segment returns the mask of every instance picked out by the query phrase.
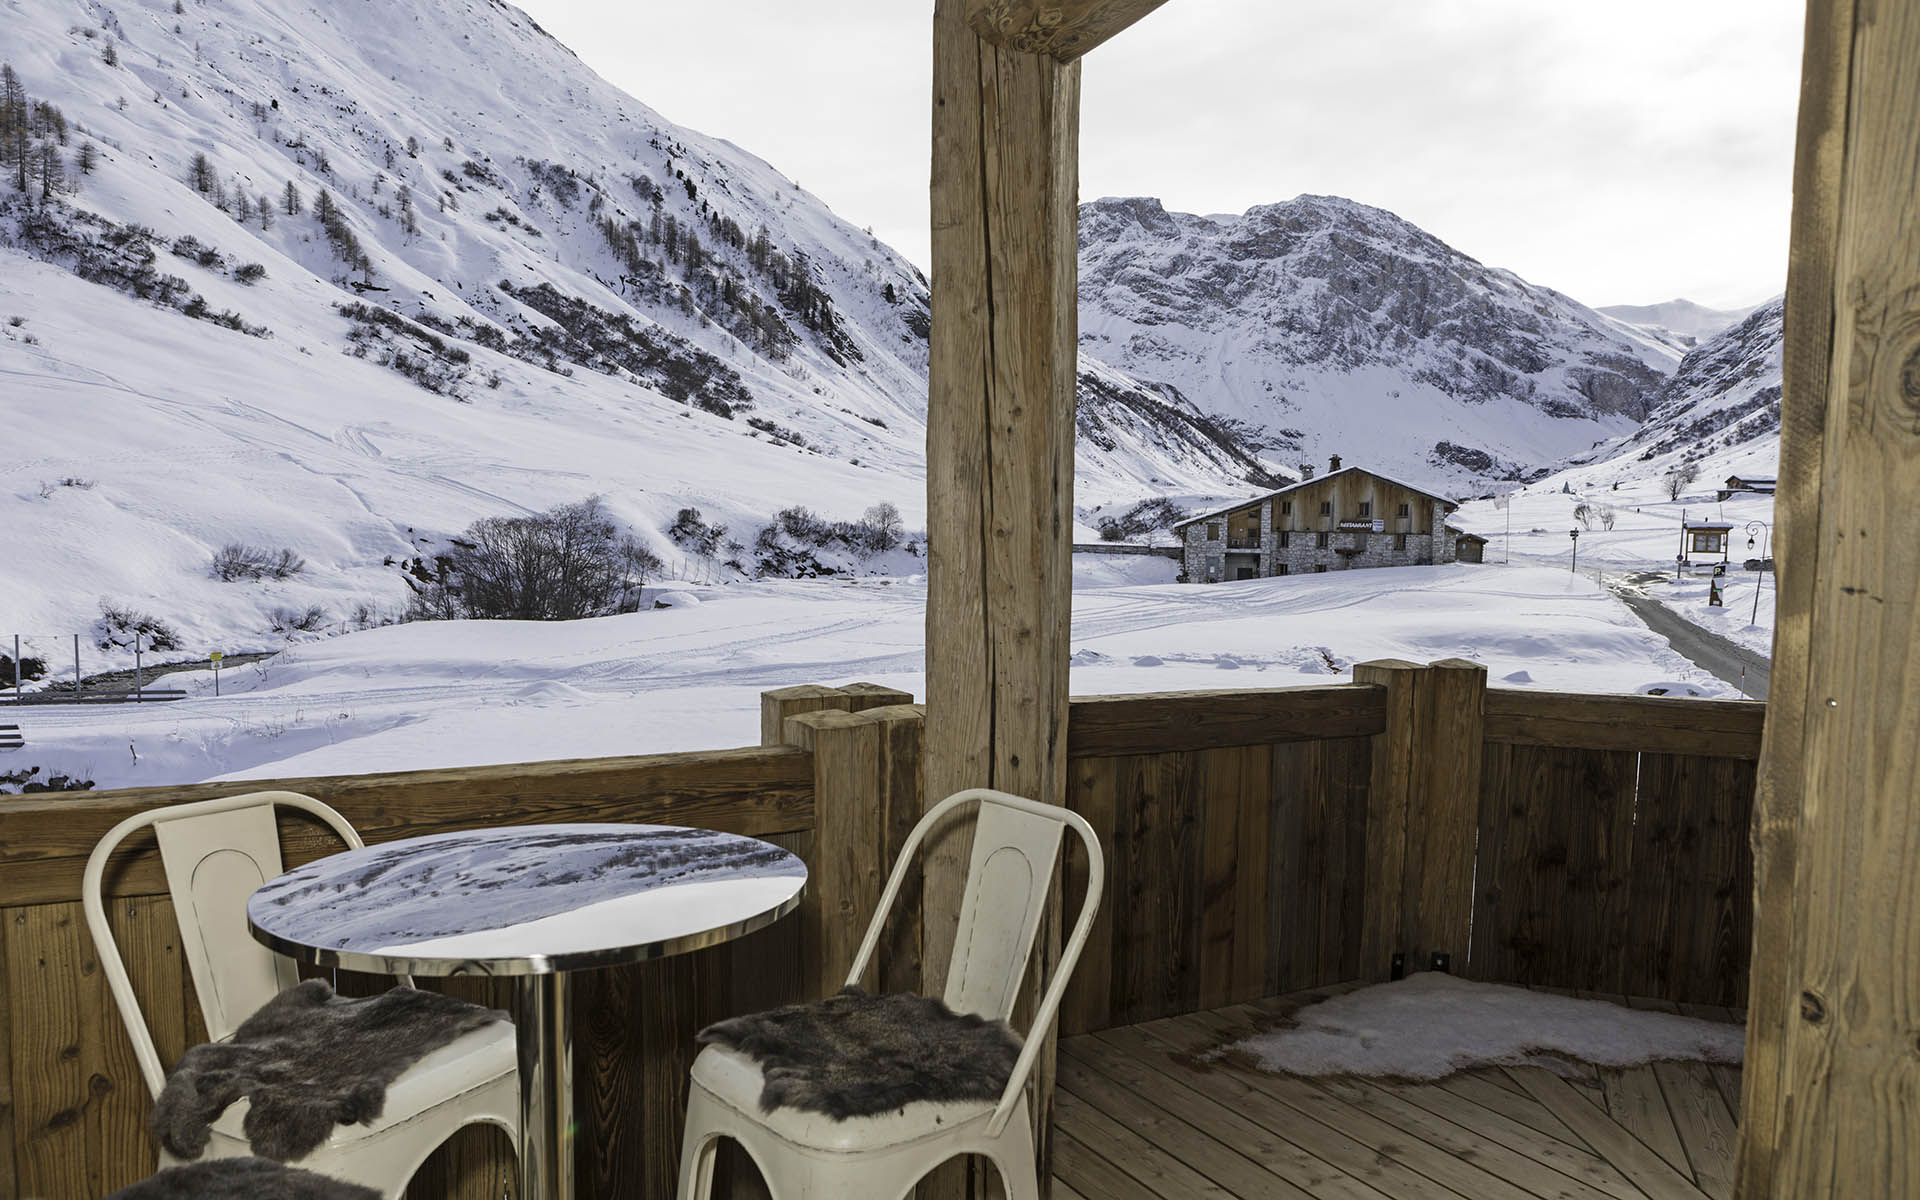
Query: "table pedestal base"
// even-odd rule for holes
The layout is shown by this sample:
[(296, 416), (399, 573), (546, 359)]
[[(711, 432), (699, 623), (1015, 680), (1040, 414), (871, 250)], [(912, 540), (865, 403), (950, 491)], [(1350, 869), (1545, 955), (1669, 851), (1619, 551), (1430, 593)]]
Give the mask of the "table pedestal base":
[(572, 1070), (572, 1031), (566, 975), (559, 973), (519, 976), (517, 987), (520, 1004), (516, 1025), (520, 1095), (520, 1133), (517, 1200), (575, 1200)]

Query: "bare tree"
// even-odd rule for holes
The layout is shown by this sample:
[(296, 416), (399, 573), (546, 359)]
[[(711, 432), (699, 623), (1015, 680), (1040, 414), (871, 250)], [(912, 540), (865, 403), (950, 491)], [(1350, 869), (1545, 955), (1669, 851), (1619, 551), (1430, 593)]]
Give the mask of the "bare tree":
[(1670, 500), (1677, 500), (1680, 494), (1699, 477), (1699, 465), (1693, 462), (1681, 462), (1668, 469), (1662, 476), (1662, 481)]

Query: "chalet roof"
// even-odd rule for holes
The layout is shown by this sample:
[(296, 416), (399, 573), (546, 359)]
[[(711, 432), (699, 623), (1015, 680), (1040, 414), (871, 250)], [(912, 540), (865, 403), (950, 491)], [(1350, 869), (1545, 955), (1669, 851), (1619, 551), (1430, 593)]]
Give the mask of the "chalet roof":
[(1747, 475), (1736, 474), (1728, 477), (1726, 481), (1729, 485), (1753, 484), (1777, 485), (1777, 478), (1773, 476)]
[(1367, 475), (1447, 505), (1451, 509), (1458, 508), (1458, 503), (1371, 470), (1356, 466), (1349, 466), (1309, 479), (1305, 479), (1286, 487), (1251, 497), (1212, 511), (1194, 516), (1171, 526), (1171, 530), (1179, 530), (1198, 522), (1220, 517), (1235, 511), (1321, 483), (1347, 473), (1357, 473)]
[(1489, 539), (1483, 536), (1469, 532), (1462, 531), (1448, 527), (1456, 536), (1456, 540), (1469, 541), (1484, 544), (1488, 543)]

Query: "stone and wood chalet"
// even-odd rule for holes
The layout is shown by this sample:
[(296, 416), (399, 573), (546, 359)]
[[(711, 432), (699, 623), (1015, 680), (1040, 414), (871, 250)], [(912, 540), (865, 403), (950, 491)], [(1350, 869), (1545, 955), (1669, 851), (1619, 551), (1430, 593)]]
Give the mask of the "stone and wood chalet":
[(1446, 518), (1457, 506), (1454, 502), (1358, 467), (1342, 467), (1338, 456), (1333, 456), (1327, 473), (1173, 525), (1182, 539), (1185, 576), (1189, 582), (1218, 582), (1370, 567), (1411, 566), (1456, 561), (1460, 532), (1445, 525)]

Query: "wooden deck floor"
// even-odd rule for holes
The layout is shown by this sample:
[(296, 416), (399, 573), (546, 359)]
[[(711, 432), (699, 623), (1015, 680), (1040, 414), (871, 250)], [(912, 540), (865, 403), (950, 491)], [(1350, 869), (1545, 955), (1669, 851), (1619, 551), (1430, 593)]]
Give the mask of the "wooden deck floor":
[[(1572, 1079), (1538, 1068), (1481, 1070), (1425, 1085), (1353, 1079), (1308, 1080), (1264, 1074), (1227, 1062), (1197, 1062), (1193, 1057), (1338, 989), (1324, 990), (1061, 1040), (1055, 1135), (1055, 1196), (1068, 1200), (1698, 1200), (1729, 1198), (1740, 1085), (1738, 1069), (1674, 1062), (1629, 1069), (1587, 1069)], [(1689, 1005), (1687, 1015), (1733, 1020), (1730, 1010)], [(1678, 1012), (1662, 1002), (1595, 997)]]

